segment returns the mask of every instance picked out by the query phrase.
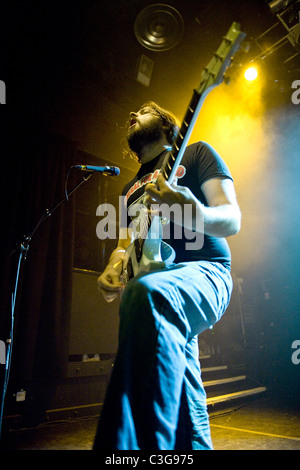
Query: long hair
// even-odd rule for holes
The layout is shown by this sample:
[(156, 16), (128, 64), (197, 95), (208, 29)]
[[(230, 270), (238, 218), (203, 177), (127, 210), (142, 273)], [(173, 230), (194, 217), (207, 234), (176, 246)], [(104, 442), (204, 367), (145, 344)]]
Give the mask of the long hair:
[[(179, 122), (175, 115), (161, 107), (156, 103), (152, 101), (148, 101), (141, 106), (141, 110), (145, 108), (150, 108), (153, 113), (161, 118), (163, 130), (167, 138), (168, 142), (172, 145), (178, 134), (180, 126)], [(139, 162), (138, 155), (129, 148), (126, 138), (126, 143), (124, 143), (123, 153), (123, 157), (129, 156), (135, 160)], [(126, 131), (130, 125), (130, 121), (127, 121), (125, 127)]]

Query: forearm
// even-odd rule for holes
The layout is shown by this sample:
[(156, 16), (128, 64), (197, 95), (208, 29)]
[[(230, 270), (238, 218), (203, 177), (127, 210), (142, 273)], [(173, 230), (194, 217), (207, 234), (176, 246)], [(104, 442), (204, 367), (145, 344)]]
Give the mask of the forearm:
[(112, 252), (107, 265), (106, 268), (108, 267), (113, 268), (118, 271), (120, 271), (122, 267), (122, 263), (124, 258), (125, 252), (125, 248), (118, 246), (117, 247), (113, 252)]
[(164, 208), (165, 210), (165, 218), (170, 218), (175, 224), (180, 225), (190, 230), (216, 237), (227, 237), (235, 234), (240, 230), (241, 218), (240, 210), (236, 200), (233, 184), (230, 180), (215, 178), (204, 183), (201, 188), (207, 201), (207, 205), (202, 204), (196, 197), (188, 187), (180, 186), (170, 186), (163, 178), (159, 176), (156, 183), (157, 187), (153, 184), (148, 184), (145, 189), (148, 194), (148, 200), (149, 204), (158, 203), (158, 209), (164, 218)]
[(211, 236), (216, 237), (227, 237), (235, 234), (239, 232), (241, 223), (241, 216), (239, 208), (237, 205), (226, 204), (221, 206), (211, 207), (207, 207), (202, 205), (201, 210), (203, 219), (204, 233)]
[(129, 230), (125, 228), (121, 228), (120, 231), (120, 236), (118, 241), (117, 246), (112, 252), (109, 259), (108, 263), (106, 267), (108, 267), (116, 269), (121, 273), (123, 259), (124, 259), (126, 249), (130, 245), (131, 241), (131, 234)]
[(190, 193), (190, 197), (186, 198), (183, 205), (181, 207), (182, 217), (178, 218), (178, 222), (176, 220), (176, 215), (173, 219), (174, 223), (178, 223), (184, 227), (190, 230), (219, 238), (226, 237), (236, 234), (240, 230), (241, 220), (241, 215), (240, 210), (237, 204), (225, 204), (213, 207), (205, 206)]

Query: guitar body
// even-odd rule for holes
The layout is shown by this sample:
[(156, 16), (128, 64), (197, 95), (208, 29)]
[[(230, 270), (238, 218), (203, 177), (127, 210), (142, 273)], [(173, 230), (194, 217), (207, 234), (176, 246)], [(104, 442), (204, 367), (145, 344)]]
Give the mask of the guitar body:
[(162, 240), (162, 222), (160, 216), (154, 216), (147, 234), (146, 238), (142, 240), (142, 244), (140, 243), (141, 239), (137, 238), (130, 244), (125, 253), (123, 263), (122, 282), (126, 285), (130, 279), (140, 274), (163, 269), (173, 263), (176, 255), (172, 247)]

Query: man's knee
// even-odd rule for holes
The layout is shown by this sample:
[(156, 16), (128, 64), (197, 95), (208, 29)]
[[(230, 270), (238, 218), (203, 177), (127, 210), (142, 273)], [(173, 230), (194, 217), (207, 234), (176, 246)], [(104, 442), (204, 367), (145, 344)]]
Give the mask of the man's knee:
[(149, 274), (137, 276), (130, 280), (128, 284), (125, 289), (122, 300), (129, 302), (133, 299), (138, 302), (146, 302), (148, 297), (157, 294), (161, 294), (163, 297), (163, 287), (157, 278), (156, 273), (151, 273)]

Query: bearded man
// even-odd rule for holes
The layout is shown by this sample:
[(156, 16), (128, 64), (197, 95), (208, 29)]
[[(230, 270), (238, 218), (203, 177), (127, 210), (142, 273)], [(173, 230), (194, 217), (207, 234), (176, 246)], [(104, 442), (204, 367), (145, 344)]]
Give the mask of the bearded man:
[[(197, 450), (213, 448), (211, 439), (205, 392), (201, 378), (198, 347), (198, 335), (215, 324), (223, 315), (229, 303), (232, 289), (230, 250), (226, 238), (237, 233), (240, 228), (241, 216), (230, 171), (224, 161), (211, 146), (203, 142), (194, 143), (186, 148), (176, 175), (176, 183), (170, 185), (159, 171), (179, 131), (177, 119), (171, 114), (152, 101), (143, 105), (138, 112), (130, 113), (127, 135), (128, 144), (141, 165), (134, 179), (127, 184), (123, 191), (127, 212), (143, 196), (148, 206), (155, 205), (177, 206), (184, 210), (190, 207), (189, 216), (176, 220), (172, 218), (166, 226), (168, 234), (166, 241), (176, 254), (175, 260), (163, 268), (143, 271), (132, 278), (125, 288), (121, 279), (124, 257), (132, 242), (131, 217), (122, 217), (126, 222), (120, 229), (118, 245), (112, 253), (106, 268), (98, 280), (98, 286), (107, 301), (112, 301), (121, 291), (119, 343), (117, 354), (100, 419), (93, 450)], [(196, 236), (201, 237), (202, 243), (190, 243)]]

